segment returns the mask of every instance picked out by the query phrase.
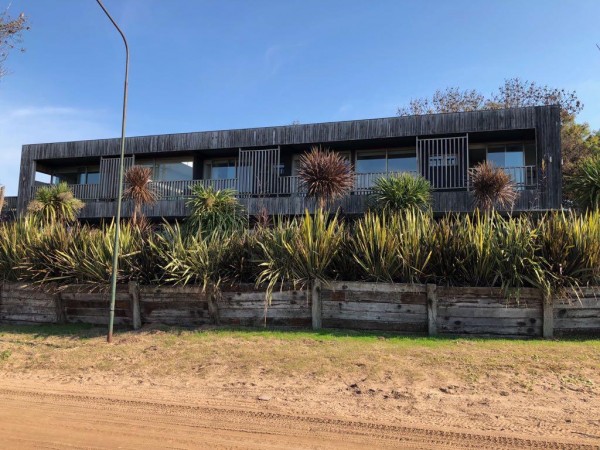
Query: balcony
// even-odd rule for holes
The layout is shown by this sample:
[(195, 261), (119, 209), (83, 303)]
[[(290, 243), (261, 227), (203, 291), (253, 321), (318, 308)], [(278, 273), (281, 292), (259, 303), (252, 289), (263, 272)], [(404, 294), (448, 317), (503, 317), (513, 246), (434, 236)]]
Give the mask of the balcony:
[[(251, 216), (266, 208), (269, 214), (286, 215), (296, 215), (303, 214), (305, 209), (314, 210), (316, 203), (314, 199), (308, 198), (298, 176), (278, 176), (270, 186), (259, 194), (254, 193), (246, 186), (239, 190), (239, 179), (217, 179), (151, 182), (150, 187), (159, 195), (159, 201), (154, 205), (145, 207), (145, 214), (149, 217), (185, 217), (189, 212), (186, 203), (191, 196), (193, 187), (200, 185), (218, 190), (229, 189), (236, 191), (238, 199)], [(360, 214), (368, 208), (368, 199), (377, 178), (394, 176), (400, 173), (378, 173), (355, 173), (354, 186), (350, 194), (330, 205), (332, 209), (339, 209), (346, 214)], [(70, 186), (75, 196), (87, 204), (81, 214), (81, 218), (90, 219), (115, 216), (116, 208), (116, 198), (100, 198), (100, 184), (74, 184)], [(537, 209), (539, 204), (537, 184), (537, 170), (535, 166), (504, 168), (515, 181), (521, 193), (513, 210), (524, 210)], [(435, 212), (462, 211), (472, 211), (472, 198), (470, 192), (470, 184), (467, 179), (466, 187), (452, 190), (446, 189), (433, 189), (433, 208)], [(124, 202), (123, 216), (128, 217), (133, 210), (130, 202)], [(415, 176), (417, 172), (404, 172)], [(36, 186), (34, 191), (40, 188)]]

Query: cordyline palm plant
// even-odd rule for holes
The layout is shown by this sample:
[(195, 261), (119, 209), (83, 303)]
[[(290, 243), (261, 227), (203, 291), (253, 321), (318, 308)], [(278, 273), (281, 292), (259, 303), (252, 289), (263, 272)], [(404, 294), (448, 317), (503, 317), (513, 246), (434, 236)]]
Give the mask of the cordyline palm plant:
[(207, 187), (200, 185), (195, 185), (192, 189), (192, 197), (188, 200), (187, 205), (190, 209), (190, 214), (185, 224), (185, 231), (188, 233), (208, 235), (214, 232), (225, 232), (234, 233), (243, 230), (247, 223), (247, 218), (242, 207), (235, 196), (235, 191), (227, 189), (223, 190), (216, 190), (211, 187)]
[(29, 214), (41, 221), (45, 223), (60, 222), (62, 223), (75, 221), (80, 211), (85, 205), (82, 201), (75, 197), (65, 181), (58, 184), (51, 186), (44, 186), (37, 191), (34, 199), (29, 204), (27, 208)]
[(429, 208), (431, 204), (431, 186), (428, 180), (422, 177), (404, 173), (399, 175), (393, 175), (389, 177), (380, 177), (375, 182), (371, 199), (376, 209), (381, 210), (399, 211), (407, 209), (415, 208), (424, 210)]
[(496, 207), (504, 209), (511, 209), (518, 196), (515, 184), (510, 175), (501, 168), (496, 167), (491, 163), (486, 161), (476, 166), (471, 175), (471, 186), (476, 207), (485, 211), (490, 211)]
[(574, 198), (578, 206), (585, 211), (586, 209), (595, 210), (600, 209), (600, 154), (583, 160), (579, 164), (575, 174), (567, 180), (567, 188)]
[(125, 189), (123, 193), (123, 198), (132, 201), (134, 205), (133, 214), (131, 218), (131, 223), (142, 228), (146, 225), (142, 213), (142, 206), (154, 204), (158, 199), (158, 195), (150, 186), (152, 174), (152, 168), (141, 166), (133, 166), (126, 171), (124, 179), (125, 183)]
[(298, 175), (301, 181), (302, 187), (307, 191), (307, 196), (316, 198), (321, 209), (323, 209), (328, 201), (332, 201), (346, 195), (352, 188), (354, 181), (354, 177), (350, 165), (343, 159), (341, 155), (326, 148), (322, 149), (318, 146), (313, 146), (309, 152), (300, 156)]

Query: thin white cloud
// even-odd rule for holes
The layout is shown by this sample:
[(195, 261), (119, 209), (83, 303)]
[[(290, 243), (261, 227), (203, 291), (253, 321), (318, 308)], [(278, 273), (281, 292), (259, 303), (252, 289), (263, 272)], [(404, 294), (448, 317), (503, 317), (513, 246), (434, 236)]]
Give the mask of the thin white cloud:
[(276, 75), (281, 69), (285, 65), (292, 61), (300, 49), (306, 45), (303, 43), (298, 43), (294, 44), (278, 44), (268, 47), (265, 52), (264, 57), (267, 69), (270, 75)]
[(68, 106), (35, 105), (24, 107), (0, 103), (0, 184), (6, 185), (6, 194), (10, 196), (17, 195), (21, 153), (22, 145), (26, 144), (102, 138), (109, 137), (115, 134), (105, 123), (105, 115), (103, 111), (84, 110)]
[(15, 117), (46, 116), (49, 115), (73, 115), (80, 114), (86, 112), (72, 107), (46, 106), (39, 107), (37, 106), (31, 106), (29, 107), (24, 107), (16, 109), (10, 112), (10, 116)]

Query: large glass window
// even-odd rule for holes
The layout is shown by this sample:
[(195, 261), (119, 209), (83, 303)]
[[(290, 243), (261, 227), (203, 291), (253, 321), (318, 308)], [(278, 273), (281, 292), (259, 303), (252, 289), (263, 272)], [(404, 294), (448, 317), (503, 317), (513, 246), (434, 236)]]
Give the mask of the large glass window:
[(207, 162), (207, 178), (212, 179), (216, 179), (220, 180), (225, 179), (236, 179), (236, 159), (221, 159), (219, 160), (214, 160)]
[(524, 158), (523, 145), (517, 144), (518, 145), (496, 146), (492, 146), (488, 148), (488, 160), (498, 167), (520, 167), (524, 165)]
[(51, 184), (57, 184), (63, 182), (70, 184), (99, 184), (99, 166), (80, 166), (82, 167), (59, 169), (53, 171), (51, 178)]
[(152, 181), (185, 181), (193, 179), (193, 162), (187, 157), (182, 158), (160, 158), (149, 160), (143, 160), (137, 163), (140, 165), (152, 168)]
[(526, 180), (529, 176), (525, 167), (524, 148), (523, 144), (512, 144), (514, 145), (498, 146), (492, 146), (488, 148), (488, 161), (498, 167), (502, 167), (508, 175), (510, 175), (514, 182), (518, 185), (523, 185), (527, 181), (528, 183), (532, 180)]
[(355, 171), (358, 173), (376, 173), (399, 172), (416, 172), (417, 168), (416, 154), (415, 150), (385, 150), (383, 151), (359, 151), (356, 156)]
[(358, 152), (356, 159), (355, 169), (357, 173), (383, 173), (387, 172), (387, 160), (385, 152)]
[(417, 170), (416, 152), (388, 152), (387, 167), (387, 172), (416, 172)]

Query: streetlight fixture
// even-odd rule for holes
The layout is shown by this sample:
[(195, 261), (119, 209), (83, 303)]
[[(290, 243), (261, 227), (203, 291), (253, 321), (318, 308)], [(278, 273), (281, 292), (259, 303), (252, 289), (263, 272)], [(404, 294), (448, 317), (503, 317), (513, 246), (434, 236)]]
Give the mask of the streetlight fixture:
[(109, 321), (107, 339), (108, 343), (112, 343), (117, 282), (118, 267), (119, 245), (123, 187), (124, 170), (125, 142), (126, 112), (127, 106), (128, 84), (129, 52), (128, 44), (124, 34), (110, 14), (104, 6), (101, 0), (96, 0), (99, 5), (117, 30), (121, 36), (125, 46), (126, 55), (124, 89), (121, 134), (121, 147), (119, 171), (119, 179), (117, 203), (117, 210), (115, 218), (115, 235), (113, 253), (111, 284), (111, 293), (109, 315)]

